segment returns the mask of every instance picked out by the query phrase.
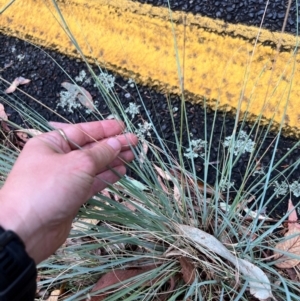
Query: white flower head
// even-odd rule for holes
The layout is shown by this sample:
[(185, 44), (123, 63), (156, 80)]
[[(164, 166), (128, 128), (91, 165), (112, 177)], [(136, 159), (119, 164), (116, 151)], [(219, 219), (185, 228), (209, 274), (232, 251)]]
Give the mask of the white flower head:
[(284, 181), (280, 183), (277, 182), (279, 181), (275, 181), (273, 185), (275, 186), (274, 191), (276, 195), (277, 198), (280, 195), (286, 195), (288, 191), (289, 186), (288, 185), (285, 181)]
[(68, 112), (73, 113), (75, 108), (80, 108), (81, 106), (80, 102), (77, 101), (77, 94), (73, 93), (72, 93), (69, 91), (61, 91), (60, 94), (60, 100), (58, 104), (57, 103), (57, 107), (59, 106), (63, 108), (64, 109), (66, 108)]
[(153, 125), (150, 123), (146, 121), (143, 124), (139, 123), (138, 126), (139, 128), (135, 130), (135, 133), (140, 140), (145, 140), (145, 136), (151, 136), (150, 131), (151, 130)]
[(136, 105), (135, 103), (131, 102), (129, 103), (129, 107), (125, 109), (125, 113), (127, 113), (131, 114), (131, 115), (132, 120), (135, 116), (135, 115), (139, 114), (139, 109), (140, 105)]
[(17, 58), (20, 62), (21, 61), (25, 58), (25, 55), (23, 54), (19, 54), (18, 56), (17, 54)]
[[(102, 72), (101, 74), (97, 76), (97, 77), (101, 84), (109, 90), (113, 88), (115, 83), (115, 77), (109, 74)], [(94, 87), (96, 87), (98, 86), (97, 81), (94, 85)]]
[(254, 151), (255, 147), (255, 142), (252, 141), (249, 137), (245, 131), (240, 131), (237, 138), (234, 142), (234, 144), (232, 143), (233, 137), (234, 136), (229, 136), (225, 138), (225, 140), (223, 144), (226, 147), (228, 147), (230, 152), (233, 152), (234, 155), (242, 154), (246, 152), (248, 152), (250, 153)]
[(201, 139), (195, 139), (190, 141), (190, 147), (186, 149), (186, 151), (184, 154), (184, 156), (190, 159), (197, 158), (200, 156), (202, 157), (204, 156), (204, 152), (205, 146), (207, 143), (207, 142)]
[(230, 188), (234, 186), (234, 182), (229, 182), (229, 181), (225, 179), (221, 179), (219, 183), (219, 186), (223, 192), (230, 189)]
[(82, 71), (80, 71), (78, 76), (75, 77), (75, 81), (80, 82), (81, 82), (85, 79), (86, 75), (86, 73), (83, 69)]
[(128, 83), (131, 88), (133, 88), (135, 85), (135, 81), (131, 78), (129, 78)]
[(294, 181), (289, 187), (291, 191), (295, 197), (299, 197), (300, 195), (300, 183), (298, 181)]

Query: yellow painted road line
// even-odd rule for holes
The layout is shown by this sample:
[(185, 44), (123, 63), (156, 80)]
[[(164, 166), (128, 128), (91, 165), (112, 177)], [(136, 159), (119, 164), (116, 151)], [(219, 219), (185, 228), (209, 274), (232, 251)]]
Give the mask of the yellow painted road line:
[[(125, 77), (132, 77), (139, 83), (150, 85), (169, 92), (180, 93), (180, 88), (174, 41), (175, 35), (178, 51), (178, 56), (182, 71), (186, 98), (199, 103), (204, 97), (213, 108), (218, 100), (219, 106), (227, 110), (234, 110), (240, 106), (242, 112), (248, 111), (250, 119), (263, 114), (263, 121), (268, 122), (272, 117), (277, 125), (281, 122), (288, 99), (284, 129), (288, 132), (300, 137), (300, 111), (299, 107), (300, 85), (299, 54), (293, 52), (298, 40), (293, 35), (274, 33), (256, 28), (240, 25), (232, 25), (204, 17), (178, 12), (172, 14), (172, 23), (168, 9), (155, 7), (126, 0), (100, 0), (94, 1), (75, 0), (71, 1), (57, 1), (70, 29), (74, 35), (83, 52), (92, 62), (94, 58), (109, 68)], [(78, 53), (59, 24), (59, 17), (50, 0), (18, 0), (0, 16), (0, 29), (2, 33), (25, 39), (72, 56), (78, 56)], [(0, 8), (6, 4), (8, 0), (0, 0)], [(281, 52), (276, 51), (281, 44)]]

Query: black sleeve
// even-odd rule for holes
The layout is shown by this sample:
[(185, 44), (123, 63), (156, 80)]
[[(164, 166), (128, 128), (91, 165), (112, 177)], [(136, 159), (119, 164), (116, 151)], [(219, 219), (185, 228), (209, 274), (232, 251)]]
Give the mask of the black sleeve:
[(5, 231), (0, 225), (0, 301), (33, 301), (35, 296), (36, 288), (36, 280), (37, 272), (35, 264), (32, 258), (29, 257), (25, 249), (25, 245), (15, 233), (11, 231)]

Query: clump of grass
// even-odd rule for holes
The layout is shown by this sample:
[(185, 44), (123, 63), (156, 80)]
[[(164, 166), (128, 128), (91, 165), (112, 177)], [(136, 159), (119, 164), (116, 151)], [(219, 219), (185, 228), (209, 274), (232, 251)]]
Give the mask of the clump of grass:
[[(210, 126), (208, 119), (208, 110), (205, 99), (202, 106), (204, 118), (203, 139), (194, 139), (188, 135), (188, 146), (183, 149), (183, 133), (189, 130), (186, 105), (183, 92), (179, 109), (166, 97), (167, 108), (171, 118), (177, 153), (172, 153), (166, 140), (148, 112), (145, 100), (131, 79), (123, 88), (125, 93), (128, 87), (135, 88), (139, 96), (135, 103), (129, 101), (126, 108), (114, 92), (114, 78), (98, 65), (100, 76), (87, 62), (88, 78), (93, 78), (113, 117), (124, 120), (128, 130), (137, 133), (141, 141), (136, 153), (136, 159), (129, 167), (135, 178), (126, 177), (91, 199), (80, 210), (66, 243), (51, 258), (39, 265), (39, 287), (44, 294), (54, 288), (64, 286), (65, 300), (81, 300), (98, 295), (106, 296), (108, 300), (156, 300), (160, 298), (166, 300), (253, 300), (253, 292), (250, 285), (253, 281), (260, 285), (259, 281), (241, 273), (232, 261), (194, 239), (183, 230), (186, 226), (203, 231), (217, 239), (236, 260), (245, 260), (261, 270), (270, 282), (272, 294), (277, 300), (297, 300), (299, 293), (298, 281), (291, 278), (287, 271), (276, 268), (273, 255), (276, 244), (281, 238), (278, 230), (287, 217), (287, 213), (278, 219), (272, 219), (265, 215), (264, 208), (273, 201), (275, 196), (292, 194), (299, 195), (299, 182), (284, 185), (280, 182), (282, 177), (288, 179), (298, 166), (298, 161), (277, 174), (279, 164), (300, 144), (296, 144), (275, 163), (275, 156), (281, 136), (282, 123), (279, 131), (270, 143), (268, 152), (262, 153), (262, 145), (271, 133), (272, 119), (267, 127), (261, 127), (261, 115), (256, 119), (251, 129), (247, 128), (245, 117), (241, 118), (238, 108), (232, 133), (225, 135), (225, 117), (216, 135), (218, 109), (217, 105)], [(20, 101), (17, 103), (3, 93), (0, 100), (16, 108), (34, 128), (46, 131), (51, 129), (43, 118)], [(5, 164), (0, 165), (1, 175), (4, 179), (18, 154), (3, 144), (1, 155)], [(247, 166), (238, 186), (233, 181), (233, 171), (242, 156), (247, 156)], [(96, 291), (90, 292), (100, 277), (109, 277), (114, 274), (119, 276), (119, 281), (108, 281), (106, 286), (99, 286)], [(260, 162), (267, 154), (270, 158), (269, 164), (262, 169)], [(73, 82), (84, 82), (87, 73), (80, 73)], [(96, 110), (92, 114), (99, 119), (105, 118)], [(215, 139), (219, 142), (218, 150), (213, 149)], [(211, 174), (215, 175), (213, 184), (208, 182)], [(180, 114), (179, 123), (175, 121), (174, 114)], [(180, 78), (182, 65), (177, 60)], [(196, 168), (199, 162), (202, 167), (200, 174)], [(141, 109), (146, 113), (143, 119), (140, 114)], [(127, 276), (123, 277), (122, 271), (126, 271)], [(185, 91), (181, 80), (181, 91)], [(65, 30), (72, 36), (65, 25)], [(64, 25), (63, 15), (61, 21)]]

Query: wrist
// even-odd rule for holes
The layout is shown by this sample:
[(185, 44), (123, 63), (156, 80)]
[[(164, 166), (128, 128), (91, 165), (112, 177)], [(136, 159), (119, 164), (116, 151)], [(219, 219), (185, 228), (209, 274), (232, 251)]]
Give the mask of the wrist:
[(34, 253), (35, 239), (38, 232), (34, 230), (32, 217), (25, 211), (30, 210), (23, 206), (18, 206), (18, 203), (14, 202), (12, 196), (8, 195), (3, 191), (1, 189), (0, 194), (0, 226), (7, 231), (10, 230), (17, 234), (20, 239), (24, 244), (27, 252), (30, 257), (34, 260), (36, 264), (39, 262)]

